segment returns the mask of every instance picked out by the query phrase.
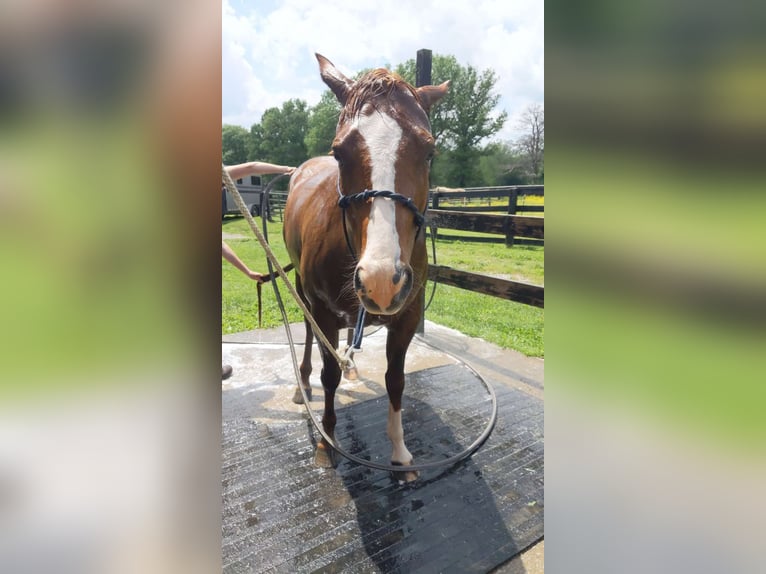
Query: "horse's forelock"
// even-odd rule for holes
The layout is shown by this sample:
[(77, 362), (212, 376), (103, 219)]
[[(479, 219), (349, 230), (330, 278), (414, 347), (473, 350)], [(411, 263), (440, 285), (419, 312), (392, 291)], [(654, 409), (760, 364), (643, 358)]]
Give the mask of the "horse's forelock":
[(341, 119), (350, 119), (360, 115), (365, 105), (382, 96), (389, 97), (395, 90), (404, 89), (410, 93), (422, 108), (422, 102), (417, 90), (398, 75), (382, 68), (378, 68), (367, 73), (355, 83), (351, 90), (345, 106), (342, 112)]

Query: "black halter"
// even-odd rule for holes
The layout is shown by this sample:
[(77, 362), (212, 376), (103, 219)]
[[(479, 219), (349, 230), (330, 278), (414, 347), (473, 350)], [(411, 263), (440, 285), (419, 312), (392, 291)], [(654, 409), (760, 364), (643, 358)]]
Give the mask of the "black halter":
[[(356, 262), (358, 260), (349, 237), (346, 220), (346, 209), (353, 201), (366, 201), (369, 199), (379, 197), (387, 198), (400, 203), (413, 212), (414, 218), (414, 222), (417, 227), (417, 231), (415, 237), (417, 239), (425, 220), (424, 213), (421, 213), (415, 205), (412, 199), (389, 190), (366, 190), (360, 193), (345, 196), (341, 194), (340, 185), (340, 177), (338, 177), (337, 184), (337, 191), (339, 196), (338, 205), (342, 210), (343, 216), (342, 220), (345, 239), (350, 253)], [(364, 307), (360, 305), (352, 343), (350, 350), (360, 352), (366, 313)]]
[(415, 237), (417, 239), (425, 220), (425, 215), (418, 210), (412, 199), (389, 190), (368, 190), (352, 195), (342, 195), (340, 189), (340, 176), (337, 183), (337, 189), (339, 197), (338, 206), (343, 210), (343, 225), (344, 235), (350, 252), (356, 261), (357, 259), (348, 234), (346, 219), (346, 208), (353, 202), (362, 202), (373, 198), (380, 197), (387, 198), (400, 203), (413, 212), (414, 218), (414, 222), (417, 227), (417, 231)]

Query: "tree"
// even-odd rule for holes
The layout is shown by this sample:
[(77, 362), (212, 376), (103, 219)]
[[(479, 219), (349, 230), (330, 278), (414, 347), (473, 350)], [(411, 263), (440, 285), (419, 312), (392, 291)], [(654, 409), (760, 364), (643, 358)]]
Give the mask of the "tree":
[(251, 138), (250, 159), (290, 165), (298, 165), (308, 158), (305, 141), (308, 128), (308, 119), (309, 115), (306, 102), (298, 99), (291, 99), (282, 104), (282, 108), (270, 108), (265, 111), (259, 124), (254, 124), (250, 131)]
[[(445, 171), (447, 181), (442, 184), (461, 187), (477, 181), (479, 177), (478, 161), (481, 154), (480, 143), (498, 132), (505, 123), (508, 114), (504, 111), (492, 116), (500, 96), (493, 93), (496, 80), (495, 72), (489, 69), (480, 73), (471, 66), (461, 66), (454, 56), (434, 55), (432, 59), (432, 84), (438, 84), (450, 79), (450, 89), (446, 97), (435, 106), (430, 115), (432, 131), (440, 151), (448, 151), (450, 162)], [(396, 72), (414, 85), (415, 77), (415, 60), (411, 59), (397, 67)], [(435, 158), (434, 164), (444, 161), (447, 154), (443, 153)]]
[(222, 162), (226, 165), (233, 165), (243, 163), (247, 161), (249, 144), (249, 135), (247, 130), (240, 126), (225, 124), (222, 127)]
[(340, 106), (335, 96), (330, 90), (326, 90), (323, 94), (318, 104), (310, 110), (308, 122), (308, 132), (306, 136), (305, 143), (309, 157), (324, 155), (329, 153), (335, 134), (340, 110)]
[(480, 178), (483, 185), (495, 186), (500, 185), (507, 185), (504, 180), (505, 174), (509, 171), (510, 167), (514, 162), (514, 150), (509, 144), (498, 142), (491, 142), (482, 149), (479, 164)]
[(544, 109), (542, 105), (536, 103), (528, 106), (521, 116), (517, 124), (518, 129), (524, 133), (517, 142), (517, 148), (524, 158), (526, 163), (526, 168), (529, 174), (534, 181), (540, 181), (543, 175), (544, 167)]

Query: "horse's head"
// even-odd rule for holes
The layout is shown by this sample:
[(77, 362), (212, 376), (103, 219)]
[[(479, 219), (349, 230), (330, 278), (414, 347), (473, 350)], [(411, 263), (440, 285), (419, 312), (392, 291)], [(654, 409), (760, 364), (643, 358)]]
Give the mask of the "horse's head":
[(384, 69), (376, 69), (355, 82), (343, 75), (329, 60), (317, 54), (322, 78), (337, 97), (342, 106), (332, 150), (339, 167), (338, 191), (343, 196), (353, 196), (366, 190), (389, 191), (401, 196), (400, 201), (380, 196), (364, 201), (353, 201), (346, 207), (348, 239), (358, 257), (354, 275), (354, 287), (362, 304), (371, 313), (389, 315), (398, 312), (403, 306), (413, 288), (414, 278), (410, 261), (420, 227), (416, 223), (417, 214), (401, 200), (408, 197), (421, 215), (427, 204), (430, 164), (435, 146), (427, 113), (432, 105), (446, 94), (449, 82), (436, 86), (413, 87), (396, 75)]

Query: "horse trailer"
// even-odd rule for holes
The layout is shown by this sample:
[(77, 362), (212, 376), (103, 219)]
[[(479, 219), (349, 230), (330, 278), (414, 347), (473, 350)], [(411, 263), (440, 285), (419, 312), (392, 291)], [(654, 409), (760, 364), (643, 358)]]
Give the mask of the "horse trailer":
[[(235, 181), (237, 188), (245, 203), (250, 214), (255, 217), (260, 215), (262, 191), (262, 187), (260, 177), (256, 176), (250, 176), (247, 178), (240, 178)], [(229, 215), (239, 215), (240, 211), (234, 199), (229, 191), (222, 184), (222, 217)], [(250, 183), (243, 183), (247, 179)]]

